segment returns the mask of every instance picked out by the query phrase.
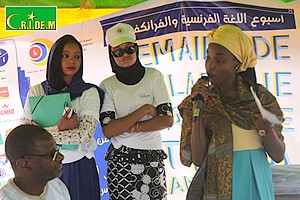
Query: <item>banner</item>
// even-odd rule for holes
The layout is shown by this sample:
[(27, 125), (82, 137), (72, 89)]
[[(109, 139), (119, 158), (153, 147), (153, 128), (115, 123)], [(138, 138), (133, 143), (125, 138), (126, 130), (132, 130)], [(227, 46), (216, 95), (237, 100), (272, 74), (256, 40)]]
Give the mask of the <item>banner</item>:
[[(109, 61), (107, 45), (104, 40), (106, 30), (118, 22), (130, 23), (134, 28), (137, 36), (141, 61), (145, 67), (151, 67), (159, 69), (164, 75), (172, 102), (175, 121), (173, 127), (162, 131), (163, 146), (169, 158), (165, 161), (167, 177), (168, 199), (185, 199), (187, 189), (196, 170), (195, 166), (188, 167), (181, 165), (179, 157), (179, 143), (182, 120), (177, 109), (178, 104), (190, 93), (191, 88), (198, 78), (205, 74), (204, 65), (208, 40), (207, 35), (209, 31), (223, 24), (231, 24), (239, 26), (253, 41), (258, 59), (256, 70), (258, 82), (264, 85), (277, 99), (284, 113), (285, 119), (283, 133), (286, 145), (286, 152), (284, 160), (280, 165), (287, 165), (300, 164), (300, 152), (298, 148), (300, 144), (300, 107), (296, 105), (300, 99), (300, 94), (296, 89), (295, 83), (300, 79), (299, 59), (300, 55), (299, 22), (295, 17), (300, 15), (300, 2), (284, 3), (265, 0), (257, 2), (244, 0), (224, 1), (182, 1), (176, 0), (170, 1), (152, 0), (106, 16), (59, 28), (51, 33), (41, 31), (31, 34), (0, 40), (0, 124), (1, 138), (3, 143), (8, 132), (17, 125), (29, 87), (39, 83), (45, 80), (45, 66), (51, 45), (61, 36), (67, 34), (72, 34), (82, 43), (84, 51), (84, 81), (99, 85), (101, 81), (112, 74)], [(106, 163), (103, 158), (110, 141), (102, 135), (101, 128), (98, 124), (95, 135), (98, 147), (95, 153), (101, 184), (101, 193), (102, 199), (108, 199), (108, 193), (106, 179)], [(3, 146), (0, 142), (1, 161), (0, 166), (0, 185), (13, 175), (4, 153)], [(276, 164), (271, 159), (270, 164)]]

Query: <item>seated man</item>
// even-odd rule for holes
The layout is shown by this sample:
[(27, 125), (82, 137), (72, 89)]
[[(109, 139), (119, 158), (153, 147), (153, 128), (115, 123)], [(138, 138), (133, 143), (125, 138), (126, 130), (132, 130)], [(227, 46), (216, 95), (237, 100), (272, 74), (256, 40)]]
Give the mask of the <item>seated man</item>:
[(8, 135), (5, 142), (5, 149), (6, 155), (11, 164), (15, 177), (10, 179), (0, 190), (0, 200), (14, 200), (18, 199), (27, 200), (37, 199), (52, 200), (70, 200), (68, 189), (58, 177), (60, 177), (62, 173), (62, 160), (64, 159), (63, 155), (59, 152), (61, 147), (57, 148), (56, 144), (51, 134), (41, 127), (32, 125), (20, 125), (12, 130)]

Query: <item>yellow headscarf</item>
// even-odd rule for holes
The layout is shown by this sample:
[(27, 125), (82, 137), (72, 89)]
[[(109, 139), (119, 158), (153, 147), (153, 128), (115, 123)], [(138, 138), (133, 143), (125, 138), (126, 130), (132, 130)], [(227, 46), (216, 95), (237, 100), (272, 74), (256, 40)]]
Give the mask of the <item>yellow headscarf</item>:
[(237, 71), (240, 72), (246, 71), (247, 68), (253, 68), (255, 67), (257, 58), (254, 49), (252, 41), (249, 38), (239, 27), (231, 25), (226, 24), (226, 25), (219, 26), (217, 29), (213, 29), (208, 35), (207, 37), (210, 39), (210, 43), (215, 43), (221, 45), (231, 52), (241, 63), (241, 65)]

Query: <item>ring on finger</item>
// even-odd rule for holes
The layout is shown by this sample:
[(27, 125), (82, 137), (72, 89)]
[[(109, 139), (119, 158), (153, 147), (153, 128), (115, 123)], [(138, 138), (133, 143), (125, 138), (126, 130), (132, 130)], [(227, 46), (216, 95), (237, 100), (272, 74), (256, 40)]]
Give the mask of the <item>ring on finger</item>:
[(259, 130), (258, 133), (260, 136), (266, 136), (266, 131), (264, 130)]

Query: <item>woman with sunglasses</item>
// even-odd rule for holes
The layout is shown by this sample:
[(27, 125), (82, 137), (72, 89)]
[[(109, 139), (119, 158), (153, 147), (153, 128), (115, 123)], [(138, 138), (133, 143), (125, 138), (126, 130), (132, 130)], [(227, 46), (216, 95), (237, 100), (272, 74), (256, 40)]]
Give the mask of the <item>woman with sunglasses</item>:
[(173, 126), (173, 118), (171, 102), (168, 94), (163, 75), (157, 70), (153, 68), (145, 68), (140, 62), (138, 58), (138, 47), (134, 30), (131, 26), (127, 24), (120, 23), (110, 28), (106, 32), (106, 41), (108, 45), (109, 57), (113, 73), (116, 73), (103, 81), (100, 86), (106, 93), (103, 106), (101, 111), (100, 118), (103, 133), (106, 137), (111, 139), (111, 144), (105, 158), (108, 162), (107, 176), (110, 199), (128, 199), (165, 199), (167, 194), (164, 161), (167, 157), (162, 148), (162, 143), (160, 130)]

